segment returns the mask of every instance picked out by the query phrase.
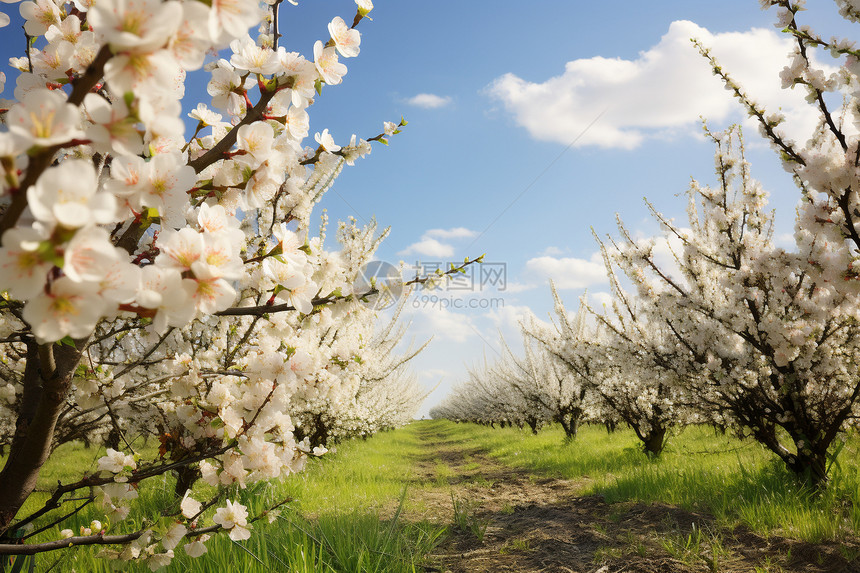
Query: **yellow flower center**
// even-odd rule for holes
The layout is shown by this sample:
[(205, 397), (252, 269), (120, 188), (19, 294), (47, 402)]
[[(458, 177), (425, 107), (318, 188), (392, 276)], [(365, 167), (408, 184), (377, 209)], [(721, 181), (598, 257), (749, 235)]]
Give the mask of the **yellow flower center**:
[(38, 138), (46, 138), (50, 136), (53, 130), (53, 126), (56, 110), (51, 109), (40, 116), (33, 112), (30, 113), (30, 118), (32, 123), (34, 135)]
[(56, 314), (73, 315), (79, 315), (79, 310), (78, 308), (69, 297), (58, 296), (54, 298), (51, 308)]

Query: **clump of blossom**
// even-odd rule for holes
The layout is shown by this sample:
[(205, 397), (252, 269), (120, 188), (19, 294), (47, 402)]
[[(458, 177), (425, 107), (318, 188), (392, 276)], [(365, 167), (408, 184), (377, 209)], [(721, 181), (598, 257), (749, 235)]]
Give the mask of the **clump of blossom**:
[[(94, 468), (86, 467), (67, 493), (86, 488), (102, 515), (81, 532), (81, 544), (93, 543), (107, 525), (124, 540), (100, 555), (122, 561), (141, 560), (154, 570), (169, 564), (179, 549), (192, 557), (203, 556), (215, 523), (235, 541), (249, 539), (251, 523), (260, 517), (230, 499), (211, 516), (201, 510), (223, 500), (227, 490), (301, 471), (310, 455), (323, 454), (327, 440), (369, 433), (408, 421), (418, 404), (420, 388), (402, 384), (402, 364), (389, 339), (376, 343), (376, 312), (353, 295), (353, 284), (384, 236), (374, 224), (340, 226), (336, 244), (326, 243), (326, 221), (314, 231), (311, 213), (343, 168), (366, 154), (383, 133), (341, 145), (323, 128), (315, 151), (308, 143), (310, 109), (329, 87), (340, 83), (348, 68), (338, 59), (359, 55), (360, 35), (356, 27), (373, 6), (359, 2), (352, 25), (340, 17), (319, 24), (322, 38), (305, 56), (282, 45), (271, 10), (252, 0), (216, 0), (210, 3), (148, 0), (27, 0), (19, 6), (31, 41), (28, 54), (9, 53), (16, 71), (14, 99), (3, 119), (9, 129), (0, 133), (0, 193), (7, 199), (0, 218), (0, 288), (6, 301), (0, 310), (0, 444), (11, 452), (0, 475), (0, 532), (17, 530), (14, 517), (32, 492), (42, 463), (58, 445), (75, 440), (106, 448)], [(136, 495), (141, 481), (169, 473), (180, 501), (172, 514), (137, 531), (129, 516), (141, 506)], [(199, 69), (208, 79), (206, 100), (186, 107), (186, 73)], [(217, 488), (214, 499), (189, 494), (198, 478)], [(135, 449), (141, 436), (158, 445), (158, 455), (148, 457)], [(18, 420), (20, 403), (34, 404), (35, 419)], [(397, 394), (401, 401), (397, 411), (374, 406)], [(182, 113), (189, 109), (197, 129), (186, 134)], [(37, 444), (43, 451), (23, 451), (25, 444)], [(248, 32), (262, 22), (259, 36)]]

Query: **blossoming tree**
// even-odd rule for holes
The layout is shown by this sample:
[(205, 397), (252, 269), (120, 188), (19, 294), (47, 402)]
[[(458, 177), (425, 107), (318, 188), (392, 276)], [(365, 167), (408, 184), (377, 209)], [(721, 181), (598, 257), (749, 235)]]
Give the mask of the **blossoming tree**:
[[(769, 111), (755, 101), (755, 95), (745, 91), (717, 61), (706, 47), (699, 45), (700, 52), (712, 63), (714, 74), (720, 78), (758, 124), (761, 133), (779, 155), (786, 170), (794, 175), (802, 198), (796, 228), (796, 237), (800, 248), (811, 248), (808, 271), (817, 274), (836, 289), (857, 295), (860, 282), (860, 231), (858, 183), (858, 159), (860, 153), (860, 111), (857, 104), (860, 87), (860, 52), (851, 39), (833, 37), (828, 41), (802, 22), (800, 14), (805, 9), (805, 0), (760, 0), (763, 9), (776, 9), (776, 27), (792, 37), (795, 44), (788, 63), (779, 74), (783, 89), (803, 90), (810, 105), (818, 114), (818, 123), (813, 132), (806, 134), (801, 144), (787, 135), (784, 128), (790, 121), (781, 113)], [(860, 22), (860, 8), (855, 0), (835, 0), (841, 15), (849, 22)], [(816, 64), (815, 55), (823, 56), (822, 61), (839, 64), (837, 68), (825, 69), (824, 64)]]
[[(851, 39), (833, 37), (827, 40), (801, 21), (806, 0), (761, 0), (762, 9), (776, 9), (777, 27), (794, 39), (794, 49), (780, 75), (783, 89), (801, 89), (818, 116), (816, 128), (799, 143), (785, 134), (784, 126), (791, 121), (780, 113), (769, 112), (755, 101), (755, 95), (745, 91), (702, 45), (699, 50), (711, 63), (715, 72), (758, 124), (761, 133), (779, 155), (786, 170), (792, 174), (802, 196), (794, 232), (798, 251), (792, 274), (784, 281), (798, 301), (807, 300), (802, 313), (791, 318), (795, 322), (784, 336), (794, 343), (775, 342), (776, 372), (797, 368), (807, 371), (825, 368), (805, 384), (791, 375), (786, 377), (786, 391), (795, 401), (787, 416), (797, 451), (777, 451), (790, 467), (799, 471), (811, 471), (814, 479), (822, 480), (827, 448), (847, 425), (856, 420), (860, 387), (857, 383), (853, 325), (856, 321), (860, 251), (860, 221), (858, 217), (858, 169), (860, 154), (860, 117), (857, 104), (860, 85), (860, 53)], [(860, 22), (860, 8), (853, 0), (835, 0), (841, 15), (849, 22)], [(823, 356), (812, 358), (810, 346), (818, 341)], [(838, 64), (835, 70), (816, 63), (815, 56), (821, 55), (821, 62)], [(771, 260), (777, 273), (786, 272), (778, 268), (784, 255)], [(810, 410), (797, 417), (797, 402)], [(827, 368), (834, 368), (836, 377), (831, 379)], [(777, 294), (785, 294), (781, 284)]]
[(444, 418), (459, 422), (470, 422), (493, 426), (498, 423), (502, 426), (515, 425), (522, 427), (531, 419), (534, 429), (541, 420), (525, 402), (523, 396), (496, 376), (491, 365), (485, 362), (482, 367), (468, 369), (467, 379), (453, 388), (451, 393), (438, 405), (431, 409), (430, 414), (434, 419)]
[(554, 355), (535, 342), (528, 333), (523, 332), (523, 357), (518, 357), (505, 345), (507, 357), (496, 365), (500, 377), (513, 387), (532, 405), (531, 410), (536, 413), (540, 413), (545, 421), (559, 423), (563, 429), (567, 440), (575, 439), (581, 422), (594, 412), (593, 403), (594, 397), (588, 384), (584, 384), (581, 378)]
[(772, 223), (763, 189), (751, 177), (740, 145), (733, 145), (734, 131), (711, 135), (717, 143), (716, 165), (719, 184), (713, 188), (692, 184), (688, 209), (689, 229), (681, 229), (654, 210), (667, 235), (677, 238), (683, 246), (674, 273), (656, 260), (649, 242), (634, 241), (627, 232), (617, 244), (616, 259), (638, 290), (641, 306), (652, 322), (667, 325), (675, 341), (672, 361), (682, 389), (694, 399), (693, 405), (708, 419), (755, 438), (782, 459), (788, 468), (818, 483), (825, 482), (828, 450), (858, 412), (860, 349), (856, 297), (843, 292), (817, 274), (807, 272), (808, 262), (818, 253), (831, 253), (823, 236), (803, 233), (808, 243), (799, 242), (797, 253), (776, 248), (771, 241)]
[[(670, 366), (666, 344), (668, 333), (660, 324), (649, 321), (637, 300), (623, 289), (616, 275), (607, 249), (602, 248), (607, 272), (613, 290), (614, 300), (610, 310), (600, 315), (588, 307), (584, 297), (576, 314), (569, 315), (557, 291), (552, 287), (556, 319), (552, 327), (533, 321), (527, 326), (528, 333), (542, 345), (546, 352), (557, 358), (591, 395), (589, 419), (613, 423), (620, 420), (633, 430), (648, 455), (657, 456), (662, 452), (671, 428), (687, 422), (683, 401), (676, 379), (677, 371)], [(596, 323), (590, 327), (586, 318), (590, 313)]]
[[(323, 129), (306, 148), (310, 107), (327, 86), (338, 85), (348, 70), (341, 60), (359, 55), (359, 26), (373, 6), (361, 0), (351, 24), (336, 16), (308, 58), (283, 47), (278, 29), (281, 0), (260, 4), (255, 0), (108, 0), (90, 1), (34, 0), (19, 3), (30, 51), (11, 60), (20, 72), (14, 79), (14, 100), (2, 104), (5, 129), (0, 132), (0, 292), (0, 369), (4, 378), (0, 424), (9, 451), (0, 475), (0, 554), (29, 554), (81, 545), (120, 545), (110, 556), (146, 560), (153, 569), (168, 563), (180, 545), (189, 555), (200, 556), (211, 533), (224, 530), (233, 540), (246, 539), (255, 516), (228, 495), (229, 488), (298, 471), (316, 450), (302, 414), (318, 404), (355, 404), (361, 389), (396, 373), (398, 366), (368, 368), (390, 345), (373, 341), (373, 308), (362, 303), (379, 291), (353, 292), (358, 270), (371, 258), (380, 238), (374, 226), (340, 225), (340, 251), (325, 250), (325, 222), (316, 237), (310, 228), (311, 211), (342, 168), (370, 151), (370, 141), (385, 142), (405, 124), (385, 123), (381, 134), (340, 145)], [(54, 488), (43, 508), (19, 516), (55, 443), (96, 431), (107, 432), (113, 445), (92, 472)], [(113, 529), (91, 528), (69, 538), (33, 542), (23, 527), (37, 521), (48, 532), (80, 494), (104, 509)], [(142, 481), (168, 472), (178, 473), (182, 501), (160, 515), (145, 516), (142, 527), (122, 528)], [(184, 90), (187, 73), (207, 73), (210, 101), (190, 108)], [(157, 431), (161, 444), (159, 455), (149, 460), (134, 449), (135, 425)], [(218, 491), (203, 504), (182, 488), (199, 476)], [(186, 140), (182, 115), (188, 111), (197, 126)], [(388, 386), (414, 392), (414, 384)], [(247, 31), (259, 24), (259, 34), (253, 39)]]
[(561, 425), (568, 440), (575, 438), (581, 421), (604, 419), (599, 414), (599, 399), (588, 384), (556, 355), (548, 351), (543, 344), (535, 341), (533, 332), (539, 329), (533, 316), (523, 328), (523, 355), (519, 356), (502, 340), (504, 354), (495, 362), (469, 371), (469, 378), (455, 388), (443, 403), (431, 410), (433, 418), (447, 418), (452, 420), (505, 425), (512, 424), (522, 427), (527, 424), (535, 434), (545, 424), (555, 422)]

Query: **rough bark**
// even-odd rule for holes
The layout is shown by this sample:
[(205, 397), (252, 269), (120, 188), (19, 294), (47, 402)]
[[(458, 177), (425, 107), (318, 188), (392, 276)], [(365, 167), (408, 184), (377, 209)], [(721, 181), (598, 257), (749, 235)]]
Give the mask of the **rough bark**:
[(86, 341), (81, 340), (73, 347), (56, 344), (40, 345), (31, 340), (27, 345), (27, 362), (25, 366), (22, 404), (8, 458), (0, 474), (0, 537), (4, 536), (18, 511), (35, 488), (41, 467), (49, 456), (57, 420), (63, 407)]
[(575, 439), (577, 435), (580, 422), (581, 411), (575, 411), (559, 416), (559, 421), (562, 426), (565, 433), (565, 438), (569, 441)]
[(658, 426), (651, 429), (649, 433), (641, 437), (643, 443), (644, 451), (650, 456), (656, 457), (660, 455), (664, 446), (665, 442), (666, 429)]
[(175, 470), (176, 476), (177, 477), (175, 485), (174, 492), (177, 497), (183, 497), (186, 491), (190, 490), (195, 482), (201, 477), (201, 473), (196, 464), (194, 465), (187, 465)]

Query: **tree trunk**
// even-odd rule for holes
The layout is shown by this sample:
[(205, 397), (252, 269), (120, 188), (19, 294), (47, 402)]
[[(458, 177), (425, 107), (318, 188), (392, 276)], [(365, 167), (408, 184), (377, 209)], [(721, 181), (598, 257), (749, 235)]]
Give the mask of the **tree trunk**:
[(579, 423), (579, 419), (572, 415), (567, 416), (561, 416), (559, 420), (564, 430), (566, 440), (571, 441), (576, 438), (578, 431)]
[(190, 490), (195, 482), (201, 477), (201, 473), (196, 464), (189, 464), (176, 470), (177, 478), (174, 491), (176, 496), (180, 498), (184, 496), (186, 491)]
[(763, 425), (753, 434), (756, 439), (781, 458), (788, 468), (798, 476), (801, 481), (805, 481), (810, 485), (817, 488), (825, 486), (827, 482), (827, 450), (833, 439), (821, 440), (813, 444), (801, 437), (805, 434), (797, 428), (785, 428), (793, 440), (795, 444), (804, 443), (804, 447), (796, 447), (797, 455), (791, 452), (779, 440), (775, 426), (767, 426)]
[(114, 426), (108, 433), (105, 443), (106, 446), (115, 450), (121, 450), (121, 443), (120, 445), (121, 438), (119, 430)]
[(0, 538), (4, 536), (18, 511), (35, 488), (41, 467), (48, 458), (58, 417), (65, 403), (73, 375), (80, 360), (82, 350), (89, 339), (77, 341), (75, 347), (56, 344), (39, 345), (33, 341), (27, 342), (27, 360), (24, 373), (24, 389), (21, 406), (8, 458), (0, 474)]
[(645, 452), (651, 457), (657, 457), (661, 454), (665, 441), (666, 429), (661, 427), (651, 428), (651, 431), (646, 435), (642, 439)]
[(310, 443), (311, 447), (323, 446), (323, 447), (327, 446), (329, 438), (329, 429), (321, 414), (318, 414), (314, 420), (314, 428), (310, 436)]
[(827, 447), (823, 448), (819, 445), (814, 449), (807, 445), (811, 449), (802, 448), (798, 448), (798, 455), (788, 456), (785, 460), (788, 467), (803, 481), (807, 483), (814, 488), (822, 488), (826, 485), (828, 480), (827, 471)]

